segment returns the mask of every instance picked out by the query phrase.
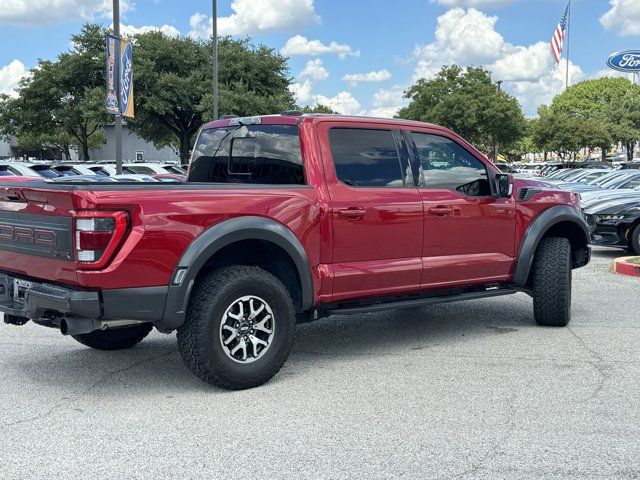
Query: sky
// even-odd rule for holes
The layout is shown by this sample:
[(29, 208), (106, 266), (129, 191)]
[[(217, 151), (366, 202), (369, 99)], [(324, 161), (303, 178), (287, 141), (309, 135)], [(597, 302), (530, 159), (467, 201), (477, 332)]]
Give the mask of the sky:
[[(494, 80), (503, 80), (503, 89), (516, 96), (527, 116), (534, 116), (539, 104), (547, 104), (564, 89), (565, 63), (556, 68), (548, 44), (567, 4), (567, 0), (332, 0), (219, 0), (218, 24), (220, 34), (252, 38), (254, 42), (264, 44), (288, 57), (293, 81), (292, 90), (299, 105), (327, 104), (341, 113), (389, 117), (407, 103), (402, 94), (419, 78), (430, 78), (445, 64), (482, 66), (491, 71)], [(70, 38), (87, 20), (110, 26), (111, 0), (0, 0), (0, 93), (12, 94), (19, 80), (42, 59), (53, 59), (61, 52), (70, 48)], [(640, 0), (572, 0), (570, 71), (571, 83), (586, 79), (619, 74), (607, 68), (605, 61), (613, 52), (640, 48)], [(159, 28), (167, 34), (205, 38), (211, 34), (211, 0), (121, 0), (121, 22), (124, 33)]]

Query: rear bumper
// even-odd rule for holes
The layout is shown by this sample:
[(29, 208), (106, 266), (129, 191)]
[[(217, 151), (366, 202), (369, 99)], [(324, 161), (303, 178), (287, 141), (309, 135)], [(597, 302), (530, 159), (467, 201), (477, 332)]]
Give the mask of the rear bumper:
[(135, 320), (155, 322), (163, 319), (168, 287), (148, 287), (95, 291), (78, 290), (24, 279), (0, 272), (0, 311), (13, 316), (37, 320), (47, 316), (69, 316), (94, 319), (117, 320)]

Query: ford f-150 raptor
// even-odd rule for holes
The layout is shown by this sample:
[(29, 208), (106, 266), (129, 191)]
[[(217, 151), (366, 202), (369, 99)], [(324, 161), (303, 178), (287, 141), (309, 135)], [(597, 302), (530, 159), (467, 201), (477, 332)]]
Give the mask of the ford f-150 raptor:
[(540, 326), (565, 326), (570, 320), (572, 270), (590, 262), (589, 233), (580, 211), (579, 196), (546, 184), (504, 175), (474, 147), (446, 128), (420, 122), (327, 115), (301, 115), (290, 111), (281, 115), (221, 119), (203, 126), (195, 144), (186, 184), (84, 184), (80, 182), (37, 182), (0, 184), (0, 309), (7, 324), (22, 325), (29, 321), (58, 330), (93, 348), (113, 350), (134, 346), (154, 328), (165, 333), (177, 331), (179, 352), (190, 369), (203, 380), (225, 388), (240, 389), (260, 385), (279, 372), (293, 345), (295, 325), (329, 315), (369, 312), (525, 292), (533, 297), (533, 317)]

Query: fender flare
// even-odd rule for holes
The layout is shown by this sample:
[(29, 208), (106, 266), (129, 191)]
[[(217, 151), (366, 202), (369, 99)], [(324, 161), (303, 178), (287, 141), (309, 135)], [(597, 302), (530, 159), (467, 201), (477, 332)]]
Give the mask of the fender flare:
[(584, 236), (584, 244), (588, 247), (590, 240), (590, 235), (585, 221), (579, 212), (573, 207), (566, 205), (557, 205), (546, 210), (533, 219), (528, 227), (523, 237), (517, 259), (513, 277), (513, 283), (518, 287), (525, 288), (533, 264), (534, 256), (540, 241), (549, 230), (554, 226), (562, 222), (570, 222), (575, 224), (579, 227)]
[(223, 248), (233, 243), (244, 240), (263, 240), (273, 243), (281, 248), (287, 253), (294, 263), (300, 280), (302, 301), (301, 310), (305, 311), (313, 305), (313, 279), (310, 261), (304, 248), (293, 232), (283, 225), (273, 220), (262, 217), (252, 216), (244, 216), (226, 220), (211, 227), (196, 238), (184, 252), (174, 271), (169, 287), (162, 321), (156, 323), (159, 327), (171, 329), (177, 328), (184, 323), (189, 297), (197, 276), (201, 269), (214, 254)]

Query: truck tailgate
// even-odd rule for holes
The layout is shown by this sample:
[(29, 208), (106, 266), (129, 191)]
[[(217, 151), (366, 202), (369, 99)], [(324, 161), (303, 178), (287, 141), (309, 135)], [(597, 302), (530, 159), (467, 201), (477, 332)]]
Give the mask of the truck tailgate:
[(75, 284), (77, 282), (73, 248), (73, 232), (72, 213), (74, 209), (73, 191), (49, 190), (44, 185), (39, 186), (0, 186), (0, 269), (26, 277), (45, 279), (50, 281)]

